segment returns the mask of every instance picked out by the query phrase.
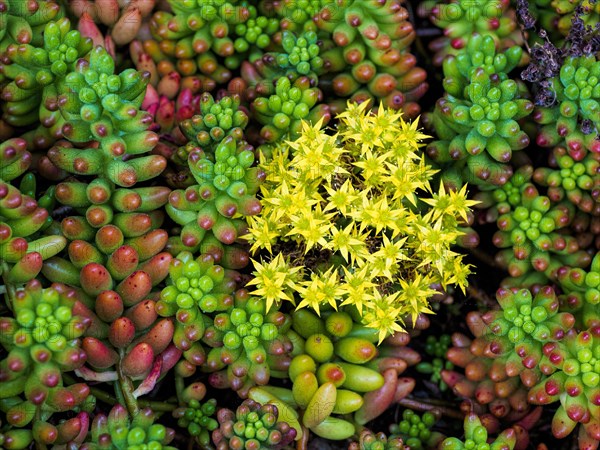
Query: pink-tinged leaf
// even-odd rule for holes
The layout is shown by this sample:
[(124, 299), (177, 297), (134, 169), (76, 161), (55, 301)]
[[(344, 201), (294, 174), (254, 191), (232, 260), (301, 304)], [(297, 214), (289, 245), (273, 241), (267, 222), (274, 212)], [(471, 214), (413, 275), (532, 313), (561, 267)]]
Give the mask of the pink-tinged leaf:
[(115, 371), (99, 372), (94, 371), (85, 366), (83, 366), (75, 370), (75, 373), (80, 377), (88, 381), (109, 382), (118, 380), (118, 376)]
[(150, 392), (153, 390), (161, 374), (163, 363), (163, 358), (157, 357), (154, 362), (151, 370), (147, 377), (143, 381), (133, 393), (133, 397), (137, 398)]

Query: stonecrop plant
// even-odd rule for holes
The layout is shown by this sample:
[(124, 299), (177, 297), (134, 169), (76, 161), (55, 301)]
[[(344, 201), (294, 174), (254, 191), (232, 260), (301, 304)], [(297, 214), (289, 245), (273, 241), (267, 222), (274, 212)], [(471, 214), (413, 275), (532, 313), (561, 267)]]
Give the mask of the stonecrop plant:
[(337, 133), (331, 134), (319, 124), (304, 123), (300, 138), (294, 142), (282, 142), (261, 155), (261, 165), (269, 176), (261, 188), (263, 214), (249, 218), (248, 240), (252, 243), (251, 251), (267, 250), (271, 258), (262, 253), (255, 263), (254, 295), (265, 297), (268, 306), (288, 300), (298, 308), (309, 307), (318, 312), (325, 304), (337, 309), (343, 305), (354, 305), (367, 326), (378, 329), (380, 341), (393, 332), (401, 330), (406, 316), (415, 319), (421, 313), (431, 313), (427, 299), (436, 293), (431, 285), (466, 287), (471, 268), (452, 247), (461, 233), (458, 226), (467, 221), (468, 210), (475, 202), (467, 199), (466, 186), (458, 191), (434, 190), (429, 182), (435, 172), (421, 157), (419, 150), (426, 136), (419, 131), (417, 121), (410, 123), (404, 121), (401, 114), (382, 107), (374, 115), (368, 111), (366, 102), (360, 105), (349, 103), (347, 111), (339, 115)]
[(0, 0), (0, 450), (600, 450), (600, 0)]

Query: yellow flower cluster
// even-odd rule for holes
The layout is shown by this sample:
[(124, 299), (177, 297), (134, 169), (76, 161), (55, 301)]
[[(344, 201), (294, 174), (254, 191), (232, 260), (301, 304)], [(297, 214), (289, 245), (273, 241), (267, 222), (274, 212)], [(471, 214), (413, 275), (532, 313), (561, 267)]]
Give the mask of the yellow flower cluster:
[(268, 306), (283, 301), (291, 302), (299, 308), (309, 307), (320, 313), (320, 306), (329, 305), (336, 309), (344, 304), (356, 307), (366, 325), (379, 329), (380, 339), (402, 328), (403, 318), (409, 316), (414, 320), (419, 313), (431, 313), (427, 300), (436, 292), (431, 285), (466, 287), (471, 267), (463, 262), (463, 256), (450, 250), (460, 233), (459, 224), (466, 221), (469, 209), (475, 202), (466, 199), (466, 186), (457, 192), (448, 192), (442, 187), (433, 193), (429, 182), (435, 171), (421, 158), (421, 140), (428, 137), (418, 131), (416, 121), (411, 124), (404, 121), (398, 112), (380, 107), (377, 113), (371, 113), (365, 104), (349, 104), (348, 109), (338, 117), (340, 121), (335, 135), (326, 134), (320, 122), (312, 126), (304, 122), (301, 136), (298, 140), (281, 144), (274, 148), (268, 159), (263, 155), (260, 163), (269, 176), (261, 188), (263, 210), (260, 215), (249, 217), (249, 234), (245, 237), (251, 242), (253, 254), (264, 248), (271, 256), (261, 253), (260, 261), (254, 261), (254, 294), (264, 297)]

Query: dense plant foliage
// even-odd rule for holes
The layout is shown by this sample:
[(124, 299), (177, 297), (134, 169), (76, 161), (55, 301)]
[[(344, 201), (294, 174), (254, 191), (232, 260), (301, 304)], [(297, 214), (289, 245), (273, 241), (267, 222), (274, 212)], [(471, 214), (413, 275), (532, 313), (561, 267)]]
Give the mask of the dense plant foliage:
[(600, 441), (600, 9), (595, 1), (579, 0), (103, 0), (0, 0), (0, 448), (10, 450), (159, 449), (544, 450), (598, 450)]

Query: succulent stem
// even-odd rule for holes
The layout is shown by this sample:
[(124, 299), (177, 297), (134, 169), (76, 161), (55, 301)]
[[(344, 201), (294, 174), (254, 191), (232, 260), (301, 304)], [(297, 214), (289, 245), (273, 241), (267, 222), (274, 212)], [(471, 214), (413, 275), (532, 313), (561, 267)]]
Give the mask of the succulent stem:
[(6, 297), (5, 295), (7, 305), (12, 312), (13, 309), (13, 304), (16, 292), (15, 288), (12, 284), (8, 283), (5, 276), (9, 271), (8, 264), (4, 261), (2, 261), (0, 268), (3, 275), (2, 280), (3, 278), (3, 283), (6, 290)]
[(411, 410), (423, 412), (437, 410), (443, 415), (447, 417), (462, 420), (464, 415), (462, 413), (451, 408), (446, 406), (437, 405), (430, 401), (418, 400), (413, 399), (409, 398), (404, 398), (397, 402), (401, 406), (411, 409)]
[(308, 448), (308, 441), (310, 434), (309, 430), (306, 427), (302, 426), (302, 438), (297, 441), (296, 444), (296, 450), (307, 450)]
[(183, 398), (183, 391), (185, 388), (183, 377), (177, 374), (175, 376), (175, 386), (178, 403), (181, 405), (185, 404), (185, 402)]
[(134, 388), (130, 378), (124, 375), (122, 368), (122, 361), (125, 356), (125, 352), (124, 348), (119, 350), (120, 355), (120, 359), (117, 365), (118, 383), (125, 401), (125, 404), (131, 416), (134, 417), (139, 413), (139, 406), (137, 400), (133, 394)]

